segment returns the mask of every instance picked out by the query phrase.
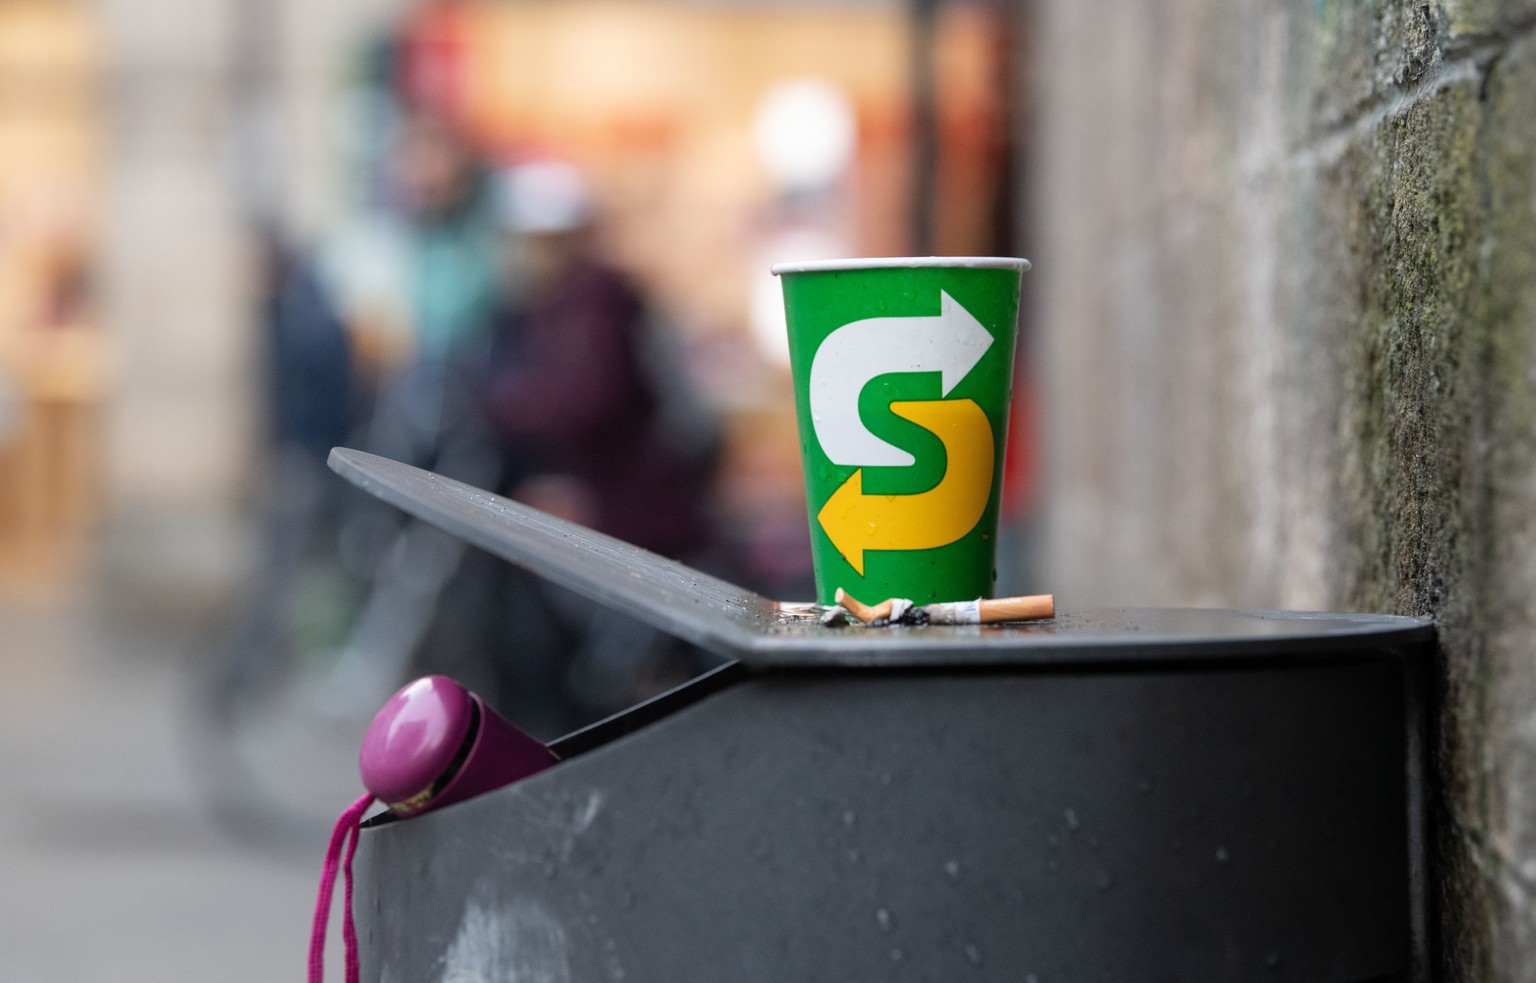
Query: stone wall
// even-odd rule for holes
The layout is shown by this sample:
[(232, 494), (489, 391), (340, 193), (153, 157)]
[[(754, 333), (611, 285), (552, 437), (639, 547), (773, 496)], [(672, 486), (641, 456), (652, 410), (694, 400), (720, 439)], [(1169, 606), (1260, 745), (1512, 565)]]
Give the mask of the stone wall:
[(1442, 627), (1442, 715), (1435, 749), (1440, 783), (1440, 957), (1448, 979), (1536, 979), (1536, 1), (1522, 0), (1260, 2), (1255, 0), (1051, 0), (1034, 4), (1038, 105), (1031, 236), (1026, 236), (1045, 389), (1050, 496), (1046, 566), (1063, 603), (1185, 604), (1366, 610), (1435, 615)]

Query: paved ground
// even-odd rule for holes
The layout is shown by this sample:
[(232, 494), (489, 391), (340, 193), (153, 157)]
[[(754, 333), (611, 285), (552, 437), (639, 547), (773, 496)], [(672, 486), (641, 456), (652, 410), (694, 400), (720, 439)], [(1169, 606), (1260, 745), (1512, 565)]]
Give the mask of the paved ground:
[[(190, 630), (147, 629), (140, 619), (111, 618), (89, 601), (72, 601), (44, 609), (0, 607), (0, 875), (0, 983), (277, 981), (302, 979), (319, 857), (329, 820), (360, 791), (351, 764), (362, 725), (295, 714), (261, 723), (238, 749), (259, 775), (280, 775), (288, 825), (264, 828), (264, 845), (240, 839), (214, 820), (194, 763), (219, 744), (193, 723), (194, 661), (205, 654)], [(220, 769), (228, 783), (249, 780), (228, 769)], [(333, 954), (331, 979), (339, 979), (340, 959)]]

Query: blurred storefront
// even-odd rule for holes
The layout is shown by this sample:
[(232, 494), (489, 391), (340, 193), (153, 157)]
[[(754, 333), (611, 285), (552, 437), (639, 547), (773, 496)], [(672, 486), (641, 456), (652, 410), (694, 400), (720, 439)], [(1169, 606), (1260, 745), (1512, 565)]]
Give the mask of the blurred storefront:
[[(524, 2), (439, 2), (421, 5), (398, 25), (383, 57), (373, 48), (352, 98), (351, 174), (366, 174), (389, 125), (370, 90), (383, 80), (408, 107), (450, 119), (498, 167), (548, 159), (575, 163), (592, 183), (609, 256), (640, 280), (676, 333), (683, 371), (724, 423), (725, 447), (714, 498), (740, 549), (764, 551), (764, 564), (789, 563), (808, 549), (778, 284), (767, 272), (773, 262), (843, 255), (901, 255), (917, 251), (914, 183), (919, 179), (913, 84), (914, 49), (921, 44), (933, 66), (932, 170), (925, 250), (956, 255), (1012, 249), (1010, 126), (1012, 24), (1001, 6), (963, 2), (935, 7), (931, 37), (914, 37), (913, 8), (901, 3), (761, 4), (548, 0)], [(383, 336), (360, 338), (361, 351), (399, 351), (386, 322)], [(353, 324), (380, 328), (376, 303)], [(351, 185), (360, 202), (378, 182), (370, 178)]]
[[(915, 251), (914, 183), (923, 177), (913, 110), (914, 45), (932, 52), (934, 105), (928, 247), (941, 254), (1011, 251), (1016, 27), (1004, 3), (933, 3), (932, 36), (914, 38), (914, 5), (894, 2), (747, 3), (670, 0), (511, 0), (231, 4), (219, 18), (191, 0), (156, 0), (140, 14), (61, 0), (15, 0), (0, 6), (0, 593), (66, 587), (92, 568), (93, 522), (107, 516), (107, 571), (148, 584), (143, 555), (201, 589), (241, 566), (209, 558), (242, 538), (223, 529), (260, 465), (254, 330), (249, 246), (239, 230), (253, 166), (274, 197), (277, 220), (299, 239), (317, 241), (367, 207), (375, 163), (393, 125), (368, 91), (378, 84), (380, 37), (390, 49), (388, 84), (454, 120), (493, 165), (567, 160), (588, 175), (611, 257), (644, 285), (677, 339), (678, 365), (722, 422), (725, 439), (715, 497), (724, 519), (771, 566), (803, 550), (805, 520), (773, 262), (815, 256), (903, 254)], [(355, 351), (373, 359), (397, 356), (401, 325), (350, 310)], [(251, 153), (251, 119), (273, 133), (270, 158)]]
[(100, 57), (97, 33), (84, 5), (56, 0), (19, 0), (0, 5), (0, 592), (48, 593), (78, 577), (102, 493), (100, 423), (107, 382), (107, 359), (91, 290), (102, 181), (103, 120), (98, 87)]

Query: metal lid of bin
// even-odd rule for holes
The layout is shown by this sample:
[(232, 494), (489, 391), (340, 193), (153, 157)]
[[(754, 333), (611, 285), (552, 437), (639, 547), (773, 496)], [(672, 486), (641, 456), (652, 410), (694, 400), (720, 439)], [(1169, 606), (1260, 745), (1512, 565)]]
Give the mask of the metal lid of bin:
[(1003, 626), (936, 626), (880, 628), (822, 626), (815, 606), (774, 601), (682, 564), (524, 505), (409, 465), (351, 449), (335, 448), (328, 460), (334, 471), (381, 500), (557, 584), (720, 655), (755, 668), (805, 668), (1094, 665), (1130, 662), (1313, 656), (1352, 650), (1428, 644), (1434, 631), (1431, 619), (1383, 615), (1199, 609), (1071, 609), (1069, 600), (1050, 621)]

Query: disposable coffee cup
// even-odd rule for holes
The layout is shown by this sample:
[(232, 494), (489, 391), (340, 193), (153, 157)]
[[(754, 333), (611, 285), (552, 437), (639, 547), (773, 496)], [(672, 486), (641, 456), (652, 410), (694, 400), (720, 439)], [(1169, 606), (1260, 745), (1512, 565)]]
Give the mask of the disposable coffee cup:
[(990, 597), (994, 589), (999, 497), (1011, 393), (1021, 274), (1031, 265), (1026, 259), (991, 257), (929, 257), (790, 262), (773, 266), (783, 286), (818, 602), (832, 605), (837, 588), (873, 603), (892, 597), (909, 598), (919, 604)]

